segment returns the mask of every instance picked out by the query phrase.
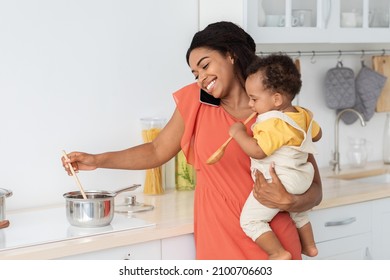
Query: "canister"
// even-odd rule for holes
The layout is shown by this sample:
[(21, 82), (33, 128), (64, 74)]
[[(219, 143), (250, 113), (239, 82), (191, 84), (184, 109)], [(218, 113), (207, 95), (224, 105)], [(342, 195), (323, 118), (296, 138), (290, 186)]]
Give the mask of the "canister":
[[(165, 169), (164, 165), (158, 167), (146, 170), (144, 188), (144, 194), (160, 194), (164, 193), (165, 183)], [(141, 118), (142, 130), (142, 136), (144, 143), (152, 142), (158, 135), (163, 127), (165, 126), (165, 118), (154, 117), (150, 118)]]

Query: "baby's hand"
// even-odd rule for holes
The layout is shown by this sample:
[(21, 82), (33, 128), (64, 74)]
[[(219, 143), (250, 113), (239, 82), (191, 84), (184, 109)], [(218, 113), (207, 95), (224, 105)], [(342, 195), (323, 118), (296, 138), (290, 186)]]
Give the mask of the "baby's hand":
[(246, 133), (246, 128), (244, 124), (240, 122), (236, 122), (238, 123), (234, 123), (230, 128), (229, 131), (229, 135), (232, 137), (238, 133), (238, 132), (243, 131)]

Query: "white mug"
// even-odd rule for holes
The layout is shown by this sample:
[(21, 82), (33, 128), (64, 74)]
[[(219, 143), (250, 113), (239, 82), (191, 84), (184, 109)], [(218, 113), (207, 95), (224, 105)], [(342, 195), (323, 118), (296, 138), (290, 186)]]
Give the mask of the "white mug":
[(298, 22), (297, 26), (304, 27), (311, 27), (312, 25), (312, 21), (311, 17), (312, 15), (312, 11), (309, 9), (299, 9), (295, 10), (292, 10), (292, 14), (293, 18), (297, 18), (298, 20)]
[[(285, 26), (285, 16), (283, 15), (266, 15), (266, 24), (264, 24), (268, 27), (281, 27)], [(299, 21), (300, 20), (296, 17), (292, 17), (291, 20), (291, 26), (295, 27), (296, 26), (298, 25)]]
[(266, 20), (265, 25), (268, 27), (280, 27), (284, 25), (284, 20), (282, 15), (266, 15)]

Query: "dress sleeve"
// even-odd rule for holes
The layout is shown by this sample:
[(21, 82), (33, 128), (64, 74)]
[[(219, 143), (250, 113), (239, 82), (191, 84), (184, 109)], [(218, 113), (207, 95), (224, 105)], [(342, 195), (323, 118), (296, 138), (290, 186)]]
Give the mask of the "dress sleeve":
[(185, 127), (183, 136), (181, 142), (181, 147), (184, 154), (186, 156), (187, 162), (193, 165), (195, 164), (194, 144), (194, 140), (196, 125), (197, 116), (201, 105), (199, 98), (200, 96), (200, 90), (199, 86), (195, 83), (188, 85), (177, 91), (173, 95), (178, 110), (183, 118)]

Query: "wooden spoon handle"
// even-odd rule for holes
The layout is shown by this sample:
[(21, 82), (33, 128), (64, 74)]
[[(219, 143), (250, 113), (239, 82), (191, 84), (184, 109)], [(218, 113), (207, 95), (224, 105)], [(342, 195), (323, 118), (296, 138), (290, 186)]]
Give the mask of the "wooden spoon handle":
[[(242, 123), (245, 125), (258, 113), (254, 112)], [(228, 144), (233, 138), (234, 137), (230, 136), (221, 147), (228, 145)]]
[(255, 115), (256, 117), (257, 112), (253, 112), (243, 123), (245, 126)]
[[(72, 165), (69, 162), (68, 166), (72, 174), (75, 179), (78, 186), (84, 199), (87, 199), (87, 197), (84, 190), (78, 177), (74, 170)], [(63, 149), (63, 155), (65, 159), (69, 160), (69, 159), (65, 151)]]
[(8, 227), (10, 223), (9, 222), (8, 220), (2, 220), (4, 221), (0, 221), (0, 229)]

